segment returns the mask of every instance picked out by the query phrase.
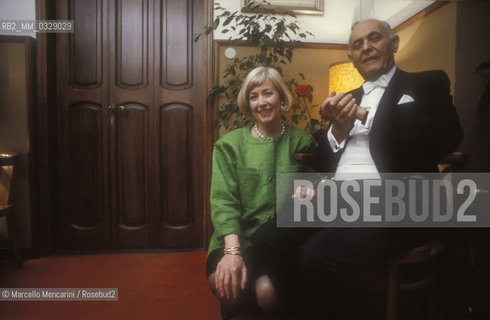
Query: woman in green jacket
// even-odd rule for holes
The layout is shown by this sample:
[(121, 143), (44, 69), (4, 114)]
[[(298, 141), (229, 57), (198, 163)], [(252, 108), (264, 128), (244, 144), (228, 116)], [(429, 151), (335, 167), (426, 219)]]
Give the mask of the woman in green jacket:
[(310, 152), (315, 148), (316, 144), (311, 136), (299, 129), (287, 125), (281, 121), (281, 113), (288, 111), (292, 103), (292, 96), (277, 70), (269, 67), (257, 67), (249, 73), (245, 79), (238, 96), (238, 104), (242, 112), (253, 117), (256, 121), (254, 125), (234, 130), (221, 137), (215, 144), (213, 153), (211, 191), (210, 197), (212, 221), (215, 229), (210, 241), (206, 271), (212, 290), (222, 304), (222, 318), (230, 318), (247, 310), (253, 305), (264, 311), (274, 311), (278, 306), (278, 299), (268, 274), (261, 274), (260, 261), (256, 261), (252, 258), (251, 237), (265, 222), (276, 218), (276, 175), (281, 172), (295, 172), (302, 171), (302, 166), (294, 160), (294, 153)]

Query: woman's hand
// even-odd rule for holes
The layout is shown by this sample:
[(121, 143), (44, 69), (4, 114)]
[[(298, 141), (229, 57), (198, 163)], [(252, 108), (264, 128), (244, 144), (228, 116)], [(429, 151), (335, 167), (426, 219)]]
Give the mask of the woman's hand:
[(217, 266), (215, 277), (215, 284), (219, 294), (222, 297), (226, 297), (227, 300), (231, 298), (236, 299), (238, 295), (239, 283), (241, 290), (244, 290), (247, 282), (247, 270), (245, 264), (241, 255), (237, 255), (225, 254)]

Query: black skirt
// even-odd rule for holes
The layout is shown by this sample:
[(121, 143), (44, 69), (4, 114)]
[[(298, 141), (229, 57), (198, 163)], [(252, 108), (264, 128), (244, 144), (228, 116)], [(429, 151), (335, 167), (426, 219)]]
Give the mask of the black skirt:
[[(252, 246), (242, 250), (242, 254), (247, 270), (247, 277), (250, 283), (262, 275), (268, 275), (273, 285), (280, 303), (280, 311), (284, 314), (290, 314), (297, 309), (301, 299), (302, 294), (299, 284), (299, 276), (297, 266), (297, 260), (300, 248), (307, 239), (318, 230), (311, 228), (276, 228), (276, 221), (272, 220), (266, 223), (257, 230), (251, 238)], [(216, 271), (217, 265), (224, 255), (223, 248), (212, 251), (208, 256), (206, 266), (206, 272), (207, 278), (211, 274)], [(250, 295), (254, 295), (253, 289)]]

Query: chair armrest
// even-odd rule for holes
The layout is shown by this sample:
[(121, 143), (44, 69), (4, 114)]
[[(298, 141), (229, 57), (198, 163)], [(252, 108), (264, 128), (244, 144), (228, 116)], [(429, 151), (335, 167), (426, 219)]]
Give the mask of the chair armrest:
[(295, 153), (294, 156), (294, 160), (303, 165), (311, 167), (315, 169), (318, 160), (315, 154), (313, 153)]
[(453, 152), (443, 156), (438, 162), (439, 165), (448, 165), (441, 172), (445, 173), (452, 172), (457, 172), (462, 170), (468, 162), (469, 158), (467, 154), (462, 152)]

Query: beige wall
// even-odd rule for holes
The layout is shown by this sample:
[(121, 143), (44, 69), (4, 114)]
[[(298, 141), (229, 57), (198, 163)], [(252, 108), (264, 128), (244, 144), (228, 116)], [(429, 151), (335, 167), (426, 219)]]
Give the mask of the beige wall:
[[(319, 106), (328, 95), (329, 81), (329, 66), (336, 62), (348, 60), (347, 50), (335, 49), (321, 49), (301, 48), (297, 50), (293, 63), (293, 66), (289, 69), (287, 74), (292, 76), (301, 72), (305, 75), (306, 78), (304, 82), (310, 84), (314, 89), (314, 97), (313, 104), (318, 104)], [(315, 114), (316, 116), (318, 113), (318, 109), (316, 109)], [(298, 81), (301, 83), (304, 81)]]
[[(8, 21), (17, 20), (36, 20), (36, 0), (0, 0), (0, 20), (10, 20)], [(17, 35), (28, 36), (36, 38), (36, 32), (31, 32), (13, 33), (9, 31), (3, 30), (0, 29), (0, 35)]]
[[(15, 191), (16, 222), (17, 226), (19, 240), (22, 247), (31, 247), (31, 228), (30, 230), (31, 219), (28, 154), (30, 149), (29, 143), (28, 126), (28, 111), (26, 67), (26, 53), (24, 43), (18, 42), (0, 42), (0, 150), (14, 151), (19, 153), (17, 177), (17, 183)], [(0, 248), (4, 248), (8, 247), (8, 234), (6, 230), (5, 218), (0, 218)]]
[(402, 69), (412, 72), (435, 69), (441, 69), (445, 71), (451, 80), (452, 88), (454, 90), (455, 79), (456, 45), (456, 25), (457, 3), (452, 2), (429, 15), (419, 20), (398, 32), (400, 39), (400, 48), (395, 58), (398, 66)]

